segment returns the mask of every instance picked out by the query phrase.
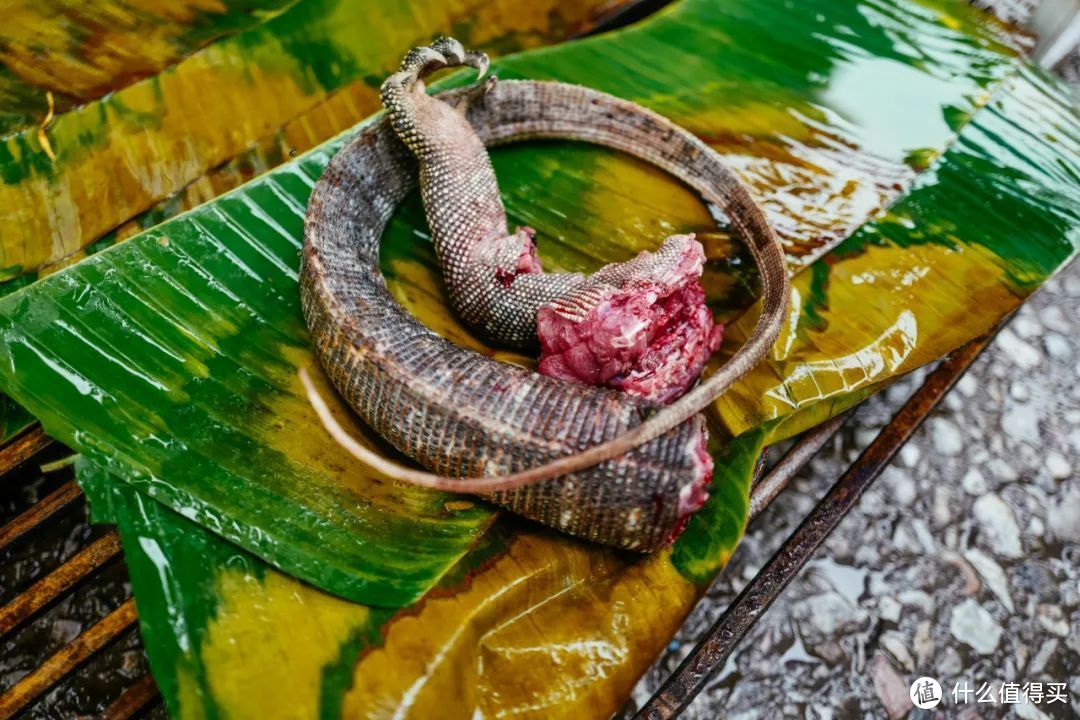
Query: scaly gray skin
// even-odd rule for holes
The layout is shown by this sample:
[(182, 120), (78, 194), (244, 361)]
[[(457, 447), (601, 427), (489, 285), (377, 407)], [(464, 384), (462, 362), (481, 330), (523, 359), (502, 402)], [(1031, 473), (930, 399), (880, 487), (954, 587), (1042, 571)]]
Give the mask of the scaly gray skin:
[[(698, 413), (765, 355), (780, 331), (789, 293), (783, 252), (760, 210), (711, 149), (664, 118), (633, 104), (587, 88), (556, 83), (503, 81), (486, 87), (486, 94), (470, 88), (438, 95), (451, 107), (458, 107), (485, 145), (536, 138), (568, 138), (601, 144), (636, 155), (674, 174), (726, 213), (761, 268), (764, 293), (762, 314), (751, 338), (723, 367), (673, 404), (652, 413), (643, 402), (610, 390), (567, 383), (503, 364), (450, 343), (424, 327), (390, 296), (378, 266), (379, 238), (396, 206), (414, 186), (416, 163), (384, 118), (368, 125), (332, 161), (314, 189), (307, 212), (301, 279), (301, 303), (321, 362), (341, 395), (381, 436), (436, 475), (352, 451), (391, 476), (430, 487), (484, 493), (511, 510), (579, 537), (644, 552), (666, 544), (685, 520), (686, 501), (701, 481), (705, 422)], [(428, 199), (452, 214), (470, 214), (463, 195)]]
[[(537, 344), (537, 312), (542, 305), (553, 304), (556, 311), (574, 320), (586, 316), (613, 289), (628, 288), (668, 274), (694, 237), (682, 234), (668, 239), (657, 253), (644, 252), (632, 261), (610, 264), (588, 277), (578, 273), (542, 273), (531, 230), (523, 227), (510, 234), (496, 179), (486, 148), (467, 121), (461, 110), (426, 94), (423, 78), (439, 68), (466, 65), (485, 72), (489, 61), (483, 53), (466, 52), (456, 40), (443, 37), (428, 47), (415, 48), (404, 58), (400, 69), (382, 85), (382, 100), (394, 130), (419, 161), (420, 188), (429, 226), (452, 306), (464, 320), (495, 342), (520, 348)], [(483, 93), (493, 80), (472, 92)]]

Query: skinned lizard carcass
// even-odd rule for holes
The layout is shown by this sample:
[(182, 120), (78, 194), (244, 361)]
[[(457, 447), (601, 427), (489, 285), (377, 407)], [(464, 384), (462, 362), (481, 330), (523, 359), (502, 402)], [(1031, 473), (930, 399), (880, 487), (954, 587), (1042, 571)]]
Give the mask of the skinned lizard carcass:
[[(468, 64), (486, 70), (486, 56), (466, 52), (454, 41), (443, 38), (428, 48), (416, 48), (383, 87), (388, 118), (369, 125), (331, 162), (312, 194), (306, 220), (301, 286), (303, 310), (322, 364), (344, 400), (387, 441), (432, 472), (418, 470), (390, 461), (345, 435), (318, 398), (312, 399), (327, 425), (350, 451), (392, 477), (435, 488), (484, 494), (509, 509), (571, 534), (623, 548), (649, 552), (671, 541), (705, 499), (712, 474), (702, 410), (768, 352), (780, 329), (789, 293), (783, 253), (762, 212), (714, 152), (690, 134), (653, 112), (589, 88), (550, 82), (494, 81), (428, 98), (421, 77), (440, 66)], [(592, 275), (543, 273), (528, 229), (509, 232), (485, 145), (546, 137), (596, 143), (635, 155), (668, 171), (725, 212), (761, 268), (764, 296), (761, 316), (752, 336), (721, 369), (684, 394), (715, 347), (717, 333), (699, 290), (701, 247), (689, 236), (672, 236), (658, 251), (607, 267)], [(538, 326), (549, 377), (504, 364), (454, 345), (423, 326), (390, 296), (378, 267), (378, 240), (395, 207), (414, 186), (417, 175), (451, 300), (463, 317), (494, 339), (520, 346), (535, 343)], [(583, 361), (568, 354), (606, 322), (615, 341)], [(602, 383), (630, 385), (630, 393), (563, 380), (590, 372), (589, 363), (614, 367)], [(677, 349), (672, 364), (654, 356), (665, 349)]]

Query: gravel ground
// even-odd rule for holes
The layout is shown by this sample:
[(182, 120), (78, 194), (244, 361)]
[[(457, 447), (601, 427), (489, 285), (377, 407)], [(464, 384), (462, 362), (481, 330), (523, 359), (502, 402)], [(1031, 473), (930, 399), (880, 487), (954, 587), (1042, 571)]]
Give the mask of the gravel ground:
[[(926, 422), (740, 646), (730, 662), (693, 704), (687, 718), (914, 718), (938, 716), (965, 718), (1068, 718), (1080, 716), (1080, 479), (1076, 462), (1080, 452), (1080, 263), (1075, 263), (1031, 298)], [(926, 376), (920, 371), (864, 403), (834, 439), (755, 522), (724, 573), (635, 692), (636, 703), (646, 700), (847, 466)], [(908, 688), (921, 675), (939, 680), (945, 697), (936, 711), (913, 709)], [(1023, 684), (1043, 682), (1042, 703), (1024, 702)], [(1019, 683), (1019, 704), (1001, 703), (1002, 683)], [(952, 700), (954, 684), (966, 682), (976, 695), (965, 703)], [(1066, 702), (1049, 703), (1050, 683), (1065, 683)], [(984, 682), (998, 702), (977, 703)]]

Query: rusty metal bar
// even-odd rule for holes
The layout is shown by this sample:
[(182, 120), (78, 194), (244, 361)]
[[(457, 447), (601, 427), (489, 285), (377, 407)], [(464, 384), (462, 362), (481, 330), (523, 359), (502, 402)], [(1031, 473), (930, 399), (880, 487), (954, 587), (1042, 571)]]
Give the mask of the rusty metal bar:
[(128, 688), (115, 700), (107, 707), (102, 715), (103, 720), (128, 720), (136, 715), (159, 699), (161, 695), (151, 674), (147, 673)]
[(8, 720), (73, 670), (134, 625), (136, 618), (134, 599), (129, 598), (115, 610), (91, 627), (0, 696), (0, 720)]
[(752, 487), (749, 505), (749, 516), (751, 520), (755, 519), (776, 497), (788, 484), (791, 480), (837, 432), (850, 415), (850, 411), (837, 416), (806, 432), (790, 449), (760, 482), (755, 483)]
[(6, 525), (0, 528), (0, 552), (16, 539), (39, 525), (54, 514), (67, 507), (81, 496), (81, 491), (73, 479), (65, 483)]
[(635, 717), (659, 720), (675, 717), (684, 710), (725, 663), (738, 644), (796, 575), (897, 452), (992, 339), (991, 335), (970, 342), (941, 363), (834, 485), (828, 493), (732, 603), (700, 642)]
[(46, 605), (97, 569), (120, 555), (121, 551), (118, 533), (111, 531), (77, 553), (53, 572), (41, 579), (0, 609), (0, 638), (31, 617)]
[(46, 434), (41, 426), (36, 424), (14, 438), (0, 449), (0, 476), (14, 469), (38, 452), (51, 444), (54, 440)]

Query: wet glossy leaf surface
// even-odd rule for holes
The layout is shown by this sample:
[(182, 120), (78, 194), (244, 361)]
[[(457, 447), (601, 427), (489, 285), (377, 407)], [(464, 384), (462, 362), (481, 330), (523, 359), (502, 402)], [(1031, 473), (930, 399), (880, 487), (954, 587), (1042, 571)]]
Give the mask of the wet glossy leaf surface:
[[(485, 509), (447, 511), (443, 497), (388, 486), (354, 463), (344, 461), (316, 426), (294, 382), (295, 368), (311, 362), (297, 306), (296, 269), (303, 210), (313, 182), (340, 139), (232, 193), (9, 297), (1, 303), (5, 388), (42, 420), (48, 430), (109, 470), (272, 563), (345, 596), (377, 604), (400, 604), (418, 596), (470, 545), (492, 516)], [(581, 80), (656, 107), (707, 136), (757, 131), (756, 142), (726, 153), (749, 158), (763, 144), (793, 154), (792, 136), (816, 134), (830, 117), (836, 126), (827, 134), (845, 138), (845, 162), (816, 166), (799, 193), (778, 175), (766, 190), (747, 162), (735, 162), (766, 202), (825, 192), (836, 178), (870, 161), (900, 163), (910, 149), (902, 142), (858, 143), (860, 138), (888, 138), (891, 121), (869, 114), (858, 123), (828, 106), (830, 69), (840, 77), (876, 53), (914, 74), (912, 104), (938, 73), (956, 74), (954, 97), (924, 97), (925, 116), (963, 105), (1014, 64), (997, 26), (967, 21), (973, 36), (953, 29), (946, 14), (906, 3), (886, 13), (875, 3), (831, 19), (819, 12), (790, 15), (781, 5), (751, 11), (741, 3), (686, 1), (635, 29), (507, 60), (498, 72)], [(556, 267), (586, 266), (656, 245), (669, 230), (706, 225), (704, 210), (685, 190), (651, 170), (599, 151), (537, 144), (498, 154), (500, 179), (513, 213), (539, 228), (544, 256)], [(424, 225), (414, 202), (389, 232), (384, 260), (399, 298), (433, 328), (475, 347), (442, 303), (428, 244), (415, 242)], [(687, 70), (678, 76), (646, 72), (673, 38), (695, 33), (710, 50), (693, 61), (675, 49), (671, 62)], [(777, 53), (766, 68), (755, 49), (770, 12), (790, 24), (791, 53)], [(894, 50), (922, 25), (936, 37), (915, 68), (912, 56)], [(816, 205), (787, 202), (791, 227), (815, 226)], [(876, 203), (853, 215), (841, 204), (835, 232), (880, 206), (887, 196), (872, 189)], [(703, 96), (701, 77), (733, 77), (741, 85)], [(953, 130), (935, 126), (919, 134), (919, 143), (947, 143)], [(729, 553), (742, 527), (729, 522), (723, 536)], [(713, 295), (718, 307), (736, 311), (741, 303)], [(725, 100), (743, 97), (748, 108), (736, 113)], [(819, 154), (818, 141), (799, 144), (806, 154)], [(784, 134), (772, 127), (777, 117), (789, 118)], [(599, 57), (620, 58), (606, 73)], [(725, 44), (703, 42), (718, 33), (730, 39)]]
[[(166, 482), (121, 485), (99, 473), (87, 484), (97, 512), (120, 523), (156, 675), (177, 717), (260, 714), (288, 700), (301, 717), (458, 716), (605, 717), (616, 708), (734, 548), (743, 530), (750, 473), (760, 447), (821, 421), (908, 370), (943, 354), (991, 327), (1076, 251), (1080, 211), (1080, 130), (1068, 98), (1037, 74), (1020, 69), (994, 39), (1000, 30), (959, 5), (857, 4), (853, 13), (824, 4), (804, 19), (827, 30), (789, 32), (791, 53), (762, 56), (746, 50), (743, 71), (736, 52), (744, 27), (752, 41), (757, 17), (783, 23), (799, 15), (781, 4), (689, 1), (628, 32), (507, 60), (501, 73), (576, 78), (655, 106), (703, 134), (753, 130), (735, 151), (717, 142), (784, 224), (794, 265), (825, 252), (795, 279), (791, 320), (773, 356), (717, 405), (713, 426), (719, 467), (711, 499), (671, 550), (641, 560), (569, 540), (505, 517), (421, 600), (400, 612), (350, 604), (288, 577), (156, 503), (143, 492), (167, 493)], [(544, 258), (561, 267), (587, 267), (631, 254), (679, 230), (709, 228), (708, 214), (684, 191), (646, 168), (599, 151), (547, 144), (506, 149), (495, 156), (500, 181), (514, 217), (539, 228)], [(218, 424), (207, 435), (228, 430), (230, 402), (254, 396), (278, 415), (277, 398), (304, 346), (295, 313), (269, 323), (270, 309), (295, 302), (277, 285), (256, 300), (255, 281), (231, 259), (221, 261), (215, 292), (164, 295), (214, 311), (199, 325), (186, 314), (175, 325), (205, 332), (208, 349), (179, 354), (180, 362), (207, 368), (205, 383), (222, 388), (204, 397), (181, 385)], [(327, 156), (321, 152), (276, 172), (240, 192), (40, 284), (61, 289), (61, 278), (110, 269), (123, 258), (149, 258), (139, 277), (183, 265), (172, 255), (208, 247), (231, 253), (270, 278), (287, 277), (246, 249), (299, 230), (282, 208), (297, 202)], [(888, 117), (852, 119), (829, 101), (829, 74), (872, 59), (876, 53), (933, 78), (943, 65), (970, 69), (955, 98), (919, 92), (907, 100), (912, 116), (944, 119), (907, 138), (893, 134)], [(384, 264), (398, 297), (429, 325), (464, 344), (480, 347), (445, 311), (416, 202), (404, 208), (387, 240)], [(709, 281), (710, 299), (726, 315), (738, 315), (753, 285), (722, 229), (706, 237), (715, 259)], [(662, 71), (660, 37), (685, 38), (696, 32), (724, 40), (678, 58), (678, 67), (706, 68), (692, 83)], [(876, 167), (898, 167), (906, 161), (925, 172), (887, 214), (865, 223), (895, 192), (879, 186)], [(801, 186), (780, 172), (765, 183), (769, 168), (799, 167), (776, 153), (821, 153), (820, 143), (844, 159), (809, 170)], [(811, 143), (776, 129), (777, 117), (835, 123)], [(852, 173), (856, 192), (873, 191), (866, 205), (844, 205), (826, 190)], [(728, 90), (699, 107), (700, 77), (722, 78)], [(728, 328), (729, 349), (745, 335), (753, 310)], [(756, 115), (734, 112), (731, 98), (757, 97)], [(888, 97), (894, 87), (867, 82), (867, 102)], [(236, 232), (256, 226), (261, 211), (284, 231)], [(826, 58), (810, 66), (796, 41), (801, 38)], [(78, 399), (57, 371), (47, 370), (68, 403)], [(128, 393), (113, 408), (140, 399), (128, 388), (109, 386), (109, 393)], [(5, 348), (35, 340), (7, 330)], [(299, 644), (282, 627), (321, 639)], [(301, 428), (304, 410), (281, 402)], [(227, 290), (243, 303), (210, 302)], [(0, 305), (5, 316), (17, 307), (18, 294)], [(970, 114), (994, 92), (994, 97), (969, 125)], [(214, 458), (236, 451), (209, 443)], [(105, 392), (101, 373), (85, 388)], [(800, 85), (792, 64), (814, 80)], [(862, 229), (831, 250), (851, 226)], [(912, 39), (932, 37), (929, 50)], [(616, 68), (607, 76), (599, 58)]]
[[(62, 86), (93, 96), (96, 82), (121, 83), (122, 79), (98, 77), (110, 58), (94, 57), (94, 38), (128, 48), (143, 64), (164, 65), (163, 53), (179, 57), (211, 29), (198, 24), (207, 17), (189, 4), (168, 3), (172, 18), (156, 24), (164, 37), (123, 40), (123, 19), (110, 26), (120, 37), (108, 37), (108, 29), (66, 29), (87, 43), (60, 53), (68, 38), (62, 24), (49, 23), (48, 59), (29, 65), (7, 56), (8, 68), (23, 68), (17, 91), (0, 72), (0, 94), (6, 87), (36, 112), (32, 126), (4, 134), (0, 144), (0, 281), (15, 278), (69, 258), (117, 228), (122, 238), (131, 231), (122, 225), (150, 208), (152, 214), (139, 220), (143, 226), (230, 188), (259, 171), (317, 145), (378, 109), (377, 86), (410, 47), (451, 29), (463, 42), (502, 53), (545, 44), (588, 28), (602, 12), (616, 9), (625, 0), (534, 0), (524, 7), (514, 0), (326, 0), (242, 2), (210, 24), (245, 26), (246, 30), (208, 46), (160, 72), (56, 116), (45, 132), (46, 149), (37, 126), (45, 117), (45, 90)], [(136, 3), (113, 0), (82, 9), (84, 13), (127, 18)], [(47, 15), (50, 6), (70, 7), (72, 0), (52, 0), (20, 9), (25, 15)], [(285, 13), (262, 13), (253, 27), (246, 7), (288, 8)], [(140, 2), (140, 13), (165, 12), (163, 2)], [(9, 53), (19, 54), (19, 32), (11, 30)], [(25, 32), (41, 35), (36, 19)]]

